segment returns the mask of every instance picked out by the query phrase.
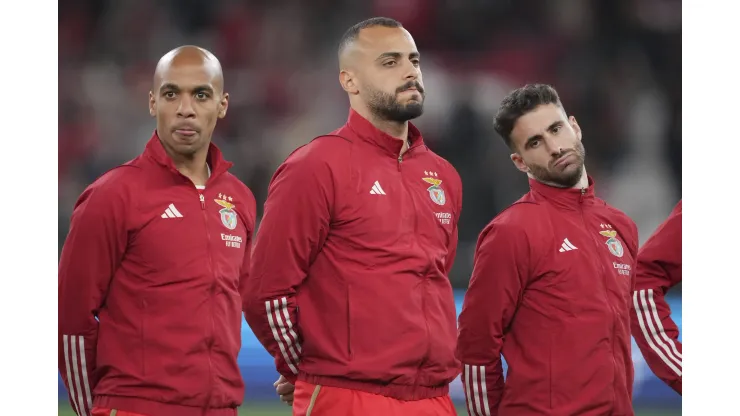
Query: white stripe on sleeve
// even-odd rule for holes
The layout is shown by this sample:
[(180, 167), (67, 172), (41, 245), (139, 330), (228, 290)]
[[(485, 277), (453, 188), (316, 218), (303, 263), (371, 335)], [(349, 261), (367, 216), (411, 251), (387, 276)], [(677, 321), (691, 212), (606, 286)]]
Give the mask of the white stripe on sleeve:
[(650, 320), (650, 315), (643, 311), (640, 300), (644, 302), (645, 296), (645, 290), (641, 290), (633, 292), (633, 303), (642, 333), (650, 347), (665, 364), (679, 376), (681, 376), (681, 370), (677, 368), (671, 360), (667, 358), (661, 349), (654, 343), (653, 333), (654, 329), (651, 321)]

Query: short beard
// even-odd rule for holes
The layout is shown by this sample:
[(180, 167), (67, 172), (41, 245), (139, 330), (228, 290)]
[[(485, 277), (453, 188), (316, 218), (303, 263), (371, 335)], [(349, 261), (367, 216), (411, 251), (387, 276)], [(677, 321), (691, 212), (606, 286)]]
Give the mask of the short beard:
[[(546, 184), (550, 184), (558, 187), (567, 188), (574, 187), (582, 178), (584, 170), (585, 156), (585, 149), (582, 142), (578, 141), (573, 150), (577, 158), (576, 164), (578, 168), (574, 172), (570, 173), (561, 172), (557, 173), (547, 167), (536, 165), (527, 165), (532, 176), (538, 181)], [(553, 163), (567, 152), (563, 152), (552, 160)]]
[(418, 83), (412, 82), (397, 90), (397, 94), (411, 87), (416, 87), (421, 97), (421, 101), (415, 102), (410, 102), (404, 105), (398, 102), (397, 95), (389, 94), (383, 92), (379, 90), (371, 90), (367, 104), (369, 109), (374, 116), (382, 120), (397, 122), (402, 123), (417, 118), (423, 114), (424, 91)]

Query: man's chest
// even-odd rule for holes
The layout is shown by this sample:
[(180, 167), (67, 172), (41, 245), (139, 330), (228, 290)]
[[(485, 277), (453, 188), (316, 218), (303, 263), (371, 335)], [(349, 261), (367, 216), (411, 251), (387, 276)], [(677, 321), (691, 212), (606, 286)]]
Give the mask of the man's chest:
[(551, 215), (548, 224), (550, 238), (543, 238), (535, 247), (535, 268), (536, 284), (548, 287), (551, 293), (557, 294), (565, 299), (573, 299), (579, 296), (596, 296), (601, 299), (622, 304), (629, 299), (634, 268), (634, 261), (627, 245), (626, 236), (615, 225), (616, 221), (602, 214), (578, 212), (558, 215)]
[(358, 166), (354, 169), (344, 193), (340, 195), (333, 229), (345, 236), (366, 244), (398, 242), (417, 243), (445, 248), (456, 225), (456, 204), (452, 201), (455, 197), (451, 178), (447, 178), (437, 166), (426, 166), (422, 163), (408, 164), (393, 161), (386, 164)]
[(182, 276), (204, 274), (236, 278), (246, 253), (248, 230), (252, 226), (246, 223), (247, 215), (245, 201), (240, 201), (232, 190), (225, 187), (213, 186), (199, 191), (193, 186), (151, 188), (138, 201), (135, 230), (130, 236), (127, 254), (147, 270), (173, 271)]

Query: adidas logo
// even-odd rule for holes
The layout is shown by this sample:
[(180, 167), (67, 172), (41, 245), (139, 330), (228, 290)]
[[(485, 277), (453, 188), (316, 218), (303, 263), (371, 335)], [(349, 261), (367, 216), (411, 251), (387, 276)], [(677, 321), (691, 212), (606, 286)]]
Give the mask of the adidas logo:
[(386, 194), (380, 185), (378, 181), (375, 181), (371, 189), (370, 194), (376, 195), (386, 195)]
[(572, 244), (567, 238), (565, 238), (560, 249), (559, 248), (559, 252), (563, 252), (568, 251), (575, 250), (578, 248)]
[(162, 213), (161, 218), (181, 218), (184, 216), (175, 208), (174, 204), (170, 204), (163, 214)]

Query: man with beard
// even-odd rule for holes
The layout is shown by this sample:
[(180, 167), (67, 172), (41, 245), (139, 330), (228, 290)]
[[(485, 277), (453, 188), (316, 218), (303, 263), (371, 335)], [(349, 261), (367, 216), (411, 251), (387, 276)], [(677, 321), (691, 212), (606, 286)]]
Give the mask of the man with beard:
[[(469, 415), (633, 415), (630, 314), (635, 262), (638, 241), (636, 225), (626, 215), (595, 196), (593, 180), (586, 174), (581, 129), (573, 116), (568, 117), (555, 90), (550, 85), (525, 85), (511, 93), (502, 101), (494, 126), (512, 151), (511, 159), (516, 167), (529, 176), (530, 192), (500, 214), (481, 232), (476, 248), (473, 273), (459, 320), (458, 356), (463, 366), (462, 379)], [(502, 354), (508, 365), (506, 381), (502, 369)]]
[(424, 95), (419, 53), (410, 34), (395, 19), (375, 18), (357, 24), (346, 32), (339, 46), (340, 84), (348, 94), (351, 107), (346, 125), (295, 150), (272, 176), (263, 217), (256, 241), (245, 309), (247, 321), (265, 348), (274, 356), (280, 379), (274, 384), (283, 401), (294, 404), (294, 415), (456, 415), (448, 393), (448, 385), (459, 373), (459, 361), (455, 360), (456, 326), (453, 294), (448, 277), (456, 252), (458, 219), (461, 211), (462, 191), (459, 177), (453, 166), (427, 148), (418, 129), (408, 121), (422, 115)]

